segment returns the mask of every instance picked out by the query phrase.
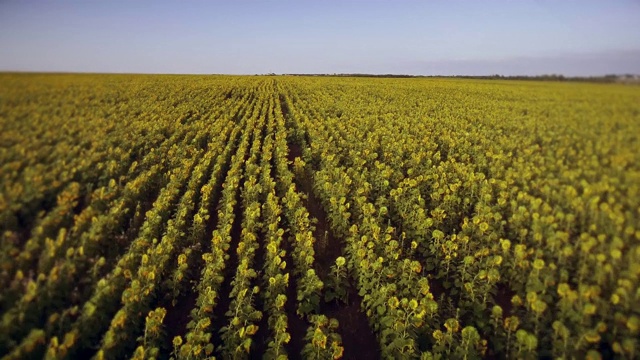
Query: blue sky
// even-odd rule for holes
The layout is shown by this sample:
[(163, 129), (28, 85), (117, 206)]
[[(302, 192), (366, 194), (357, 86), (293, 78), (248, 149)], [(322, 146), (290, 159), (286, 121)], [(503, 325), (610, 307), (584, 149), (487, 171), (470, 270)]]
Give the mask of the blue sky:
[(599, 75), (610, 73), (640, 73), (640, 0), (593, 0), (429, 1), (268, 1), (64, 1), (0, 0), (0, 70), (36, 71), (247, 74), (264, 73), (394, 73), (433, 75), (541, 74), (556, 73), (572, 76)]

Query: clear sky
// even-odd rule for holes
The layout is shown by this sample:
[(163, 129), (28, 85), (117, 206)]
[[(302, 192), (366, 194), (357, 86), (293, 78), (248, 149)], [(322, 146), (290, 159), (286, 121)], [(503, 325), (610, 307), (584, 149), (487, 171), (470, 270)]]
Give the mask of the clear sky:
[(39, 71), (167, 73), (218, 73), (235, 74), (278, 73), (393, 73), (439, 75), (535, 74), (598, 75), (613, 73), (640, 73), (640, 0), (526, 0), (344, 1), (244, 1), (240, 0), (218, 1), (64, 1), (0, 0), (0, 70)]

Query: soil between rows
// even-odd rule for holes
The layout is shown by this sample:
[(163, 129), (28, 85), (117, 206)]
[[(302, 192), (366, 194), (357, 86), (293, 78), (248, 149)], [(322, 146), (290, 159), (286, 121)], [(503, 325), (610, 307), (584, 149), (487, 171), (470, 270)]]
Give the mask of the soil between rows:
[[(378, 341), (370, 326), (367, 316), (360, 310), (361, 298), (356, 291), (353, 278), (349, 275), (347, 288), (349, 288), (348, 303), (334, 301), (324, 302), (321, 307), (321, 312), (328, 317), (332, 317), (338, 320), (339, 324), (338, 332), (341, 336), (344, 349), (343, 359), (380, 359), (380, 353)], [(330, 275), (331, 267), (339, 256), (344, 256), (344, 241), (335, 237), (330, 228), (325, 210), (313, 192), (313, 186), (312, 179), (308, 175), (303, 179), (295, 178), (296, 187), (305, 195), (303, 203), (308, 210), (311, 218), (315, 219), (315, 229), (313, 233), (315, 240), (314, 249), (316, 253), (316, 270), (321, 280), (325, 283)], [(299, 144), (289, 143), (289, 149), (288, 160), (292, 163), (296, 157), (302, 157), (302, 150)]]

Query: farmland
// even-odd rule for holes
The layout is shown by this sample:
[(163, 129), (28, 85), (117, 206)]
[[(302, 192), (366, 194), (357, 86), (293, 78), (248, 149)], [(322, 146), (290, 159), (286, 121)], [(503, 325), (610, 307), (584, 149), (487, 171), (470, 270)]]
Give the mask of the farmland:
[(383, 79), (314, 77), (126, 75), (0, 74), (0, 355), (4, 359), (148, 359), (259, 358), (362, 359), (537, 358), (639, 358), (640, 345), (640, 87), (625, 85), (442, 79)]

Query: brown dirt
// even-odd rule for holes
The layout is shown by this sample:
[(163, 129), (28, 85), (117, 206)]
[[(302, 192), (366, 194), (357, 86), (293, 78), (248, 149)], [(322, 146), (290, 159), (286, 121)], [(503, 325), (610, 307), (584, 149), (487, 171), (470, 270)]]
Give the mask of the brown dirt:
[(264, 300), (262, 290), (265, 288), (262, 276), (262, 269), (264, 268), (265, 240), (264, 234), (259, 233), (257, 241), (259, 246), (255, 253), (254, 264), (253, 268), (258, 272), (258, 277), (252, 283), (260, 287), (261, 291), (254, 299), (254, 305), (256, 309), (263, 312), (262, 319), (255, 325), (258, 325), (258, 329), (253, 338), (251, 353), (257, 355), (261, 355), (265, 353), (268, 348), (268, 342), (271, 334), (269, 330), (268, 320), (269, 315), (265, 309)]
[[(218, 302), (214, 309), (211, 329), (212, 335), (211, 343), (217, 348), (223, 343), (219, 331), (223, 327), (227, 325), (228, 321), (226, 314), (230, 306), (231, 302), (230, 294), (232, 289), (232, 281), (235, 275), (235, 272), (238, 265), (238, 259), (237, 250), (241, 235), (242, 227), (242, 212), (240, 191), (237, 191), (237, 203), (234, 210), (235, 215), (231, 230), (231, 244), (228, 252), (229, 258), (226, 262), (226, 266), (224, 270), (224, 279), (219, 292)], [(238, 189), (242, 189), (244, 180), (238, 185)]]
[[(297, 285), (295, 279), (291, 276), (286, 294), (287, 298), (287, 302), (285, 304), (285, 310), (287, 314), (288, 324), (288, 328), (291, 338), (286, 348), (289, 359), (299, 359), (304, 345), (304, 337), (309, 324), (303, 319), (298, 316), (296, 312), (297, 308)], [(285, 257), (288, 264), (292, 264), (292, 260), (289, 255), (289, 251), (287, 251), (287, 257)]]
[(167, 345), (167, 352), (170, 353), (173, 349), (171, 344), (175, 336), (184, 336), (187, 331), (187, 326), (191, 319), (190, 315), (191, 311), (195, 306), (198, 295), (191, 286), (188, 286), (176, 300), (176, 304), (174, 307), (170, 302), (165, 306), (164, 306), (167, 311), (163, 326), (166, 331), (166, 335), (165, 337)]
[(513, 306), (511, 300), (516, 293), (510, 289), (508, 285), (504, 284), (499, 284), (497, 287), (497, 292), (495, 298), (495, 303), (501, 307), (503, 311), (503, 317), (508, 317), (512, 315)]
[[(322, 311), (326, 316), (336, 318), (339, 323), (338, 332), (341, 336), (344, 349), (343, 359), (380, 359), (380, 353), (378, 341), (370, 326), (367, 318), (360, 308), (361, 298), (355, 290), (353, 278), (349, 277), (349, 299), (348, 304), (337, 302), (323, 303)], [(344, 241), (335, 237), (330, 228), (325, 210), (313, 192), (312, 182), (308, 176), (304, 179), (295, 178), (296, 185), (306, 197), (302, 202), (308, 210), (311, 218), (315, 219), (315, 229), (313, 234), (316, 241), (314, 248), (316, 255), (316, 271), (321, 280), (325, 281), (328, 277), (336, 258), (344, 255)], [(299, 144), (289, 144), (289, 150), (288, 160), (292, 162), (298, 157), (302, 157), (302, 150)]]

